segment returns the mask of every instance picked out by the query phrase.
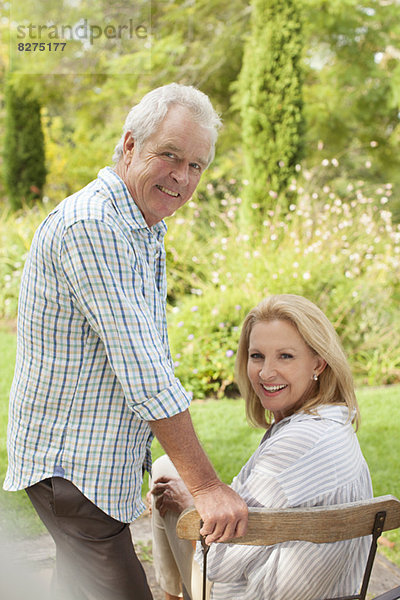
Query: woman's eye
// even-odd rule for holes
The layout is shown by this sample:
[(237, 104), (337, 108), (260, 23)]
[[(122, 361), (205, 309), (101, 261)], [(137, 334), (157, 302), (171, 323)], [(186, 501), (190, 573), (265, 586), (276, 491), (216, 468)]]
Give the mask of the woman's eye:
[(260, 353), (254, 352), (249, 355), (251, 359), (256, 360), (262, 358), (262, 355)]
[(288, 353), (282, 353), (281, 356), (281, 358), (285, 359), (289, 359), (293, 358), (293, 355), (292, 355)]

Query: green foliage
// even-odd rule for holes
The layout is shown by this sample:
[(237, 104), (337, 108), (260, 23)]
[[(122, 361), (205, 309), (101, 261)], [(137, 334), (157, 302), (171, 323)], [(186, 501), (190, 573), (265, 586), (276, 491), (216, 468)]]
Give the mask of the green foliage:
[(1, 209), (0, 215), (0, 317), (12, 319), (16, 316), (21, 275), (24, 263), (28, 254), (34, 232), (50, 210), (48, 204), (39, 204), (16, 213), (9, 210)]
[[(91, 180), (104, 165), (111, 163), (113, 149), (121, 133), (123, 122), (129, 109), (150, 89), (174, 81), (198, 86), (211, 96), (214, 104), (227, 124), (230, 119), (230, 86), (236, 78), (241, 66), (242, 50), (241, 36), (248, 23), (248, 3), (244, 0), (205, 0), (169, 2), (155, 0), (151, 5), (151, 36), (141, 50), (129, 40), (124, 40), (111, 51), (105, 52), (100, 39), (90, 48), (84, 48), (84, 56), (79, 58), (79, 42), (69, 43), (68, 48), (77, 46), (75, 59), (71, 56), (62, 77), (52, 75), (61, 68), (61, 56), (54, 52), (41, 52), (41, 68), (44, 75), (35, 78), (42, 103), (45, 108), (44, 120), (48, 174), (46, 194), (53, 199), (60, 200)], [(85, 1), (60, 9), (60, 4), (52, 1), (41, 5), (30, 1), (19, 6), (22, 15), (29, 16), (30, 22), (45, 22), (75, 23), (86, 15), (88, 22), (104, 26), (108, 22), (124, 25), (131, 17), (147, 22), (150, 5), (146, 0), (136, 4), (132, 14), (132, 3), (125, 1), (111, 4), (102, 0)], [(232, 152), (232, 132), (225, 126), (218, 146), (223, 151)], [(86, 69), (85, 73), (75, 72), (78, 67)], [(54, 64), (56, 58), (60, 64)]]
[(15, 210), (20, 209), (23, 204), (30, 204), (41, 197), (46, 175), (44, 151), (44, 138), (41, 123), (40, 104), (29, 89), (18, 89), (9, 82), (6, 91), (6, 105), (5, 140), (3, 156), (4, 158), (5, 182), (11, 207)]
[[(400, 382), (400, 322), (398, 318), (398, 305), (400, 297), (400, 227), (393, 224), (390, 211), (392, 189), (389, 185), (370, 189), (361, 181), (340, 190), (319, 183), (324, 172), (340, 168), (326, 161), (317, 171), (299, 173), (299, 179), (291, 182), (290, 193), (297, 196), (296, 202), (287, 206), (286, 200), (269, 210), (262, 221), (246, 230), (240, 226), (241, 191), (238, 182), (221, 180), (211, 171), (195, 199), (170, 220), (166, 241), (168, 272), (168, 317), (171, 347), (177, 375), (196, 398), (234, 393), (233, 367), (240, 327), (246, 313), (267, 294), (288, 292), (305, 295), (318, 304), (333, 322), (345, 346), (355, 375), (360, 383), (373, 385)], [(41, 206), (15, 216), (5, 213), (0, 216), (0, 317), (15, 318), (21, 269), (34, 231), (50, 207)]]
[[(224, 121), (217, 154), (217, 164), (223, 172), (242, 179), (242, 157), (240, 119), (237, 100), (232, 104), (233, 91), (236, 98), (242, 94), (236, 83), (241, 69), (244, 40), (251, 42), (250, 21), (251, 9), (248, 0), (205, 0), (168, 2), (155, 0), (151, 4), (152, 22), (151, 41), (151, 69), (148, 68), (148, 48), (139, 49), (127, 38), (106, 52), (101, 39), (84, 50), (84, 56), (68, 62), (62, 76), (53, 75), (55, 68), (61, 68), (60, 56), (53, 52), (41, 53), (45, 75), (33, 78), (21, 75), (17, 87), (22, 87), (28, 78), (45, 109), (46, 147), (48, 175), (45, 193), (53, 199), (61, 199), (93, 178), (98, 169), (111, 162), (112, 150), (119, 137), (123, 121), (129, 108), (150, 88), (173, 81), (196, 85), (208, 93)], [(305, 59), (301, 62), (305, 70), (303, 89), (306, 124), (303, 134), (305, 166), (317, 168), (321, 158), (339, 159), (341, 167), (335, 174), (344, 181), (362, 179), (375, 185), (391, 181), (395, 187), (400, 184), (399, 125), (398, 113), (399, 99), (400, 58), (398, 52), (400, 32), (400, 7), (399, 2), (372, 0), (366, 5), (355, 0), (302, 0), (302, 42)], [(127, 1), (112, 3), (101, 0), (84, 1), (67, 5), (54, 2), (38, 3), (30, 2), (12, 2), (15, 22), (25, 15), (29, 22), (45, 22), (73, 23), (86, 16), (89, 22), (103, 25), (107, 23), (124, 24), (130, 18), (146, 20), (149, 2), (135, 4), (134, 11)], [(7, 51), (14, 43), (8, 36), (13, 27), (3, 8), (0, 47), (0, 77), (6, 71), (8, 63)], [(0, 138), (3, 143), (4, 130), (0, 105)], [(261, 55), (257, 67), (266, 62), (266, 55)], [(76, 67), (86, 68), (86, 74), (76, 73)], [(73, 43), (74, 52), (82, 49), (77, 41)], [(267, 21), (260, 19), (260, 26), (266, 30)], [(252, 197), (250, 204), (258, 202)]]
[(302, 73), (301, 60), (303, 45), (301, 18), (297, 1), (291, 0), (283, 3), (279, 0), (254, 0), (251, 22), (251, 34), (247, 39), (240, 80), (243, 151), (244, 159), (244, 177), (249, 181), (245, 193), (245, 212), (248, 204), (259, 204), (261, 216), (272, 202), (265, 191), (269, 189), (277, 193), (284, 191), (300, 158), (302, 142)]
[(399, 111), (399, 98), (400, 56), (398, 51), (400, 35), (400, 7), (399, 2), (372, 0), (367, 4), (352, 0), (337, 0), (328, 2), (324, 0), (304, 0), (304, 30), (308, 69), (304, 86), (304, 106), (306, 121), (306, 156), (308, 165), (316, 165), (321, 157), (317, 147), (323, 145), (324, 156), (330, 159), (335, 157), (341, 161), (341, 177), (399, 184), (399, 156), (397, 150), (400, 132)]
[[(233, 186), (213, 185), (209, 183), (199, 202), (193, 202), (170, 222), (167, 240), (171, 308), (168, 317), (172, 351), (178, 376), (197, 398), (234, 391), (232, 373), (240, 326), (246, 312), (268, 294), (285, 292), (305, 295), (318, 304), (333, 322), (345, 346), (357, 381), (373, 385), (400, 381), (400, 323), (398, 317), (398, 303), (400, 295), (400, 228), (391, 223), (391, 215), (387, 207), (390, 188), (377, 188), (373, 194), (367, 194), (362, 181), (356, 185), (348, 184), (347, 192), (340, 195), (326, 185), (322, 190), (308, 178), (312, 175), (306, 171), (299, 181), (291, 183), (291, 193), (297, 194), (297, 202), (290, 205), (288, 212), (286, 201), (269, 211), (263, 221), (246, 231), (237, 226), (241, 200)], [(207, 203), (206, 195), (220, 200)]]

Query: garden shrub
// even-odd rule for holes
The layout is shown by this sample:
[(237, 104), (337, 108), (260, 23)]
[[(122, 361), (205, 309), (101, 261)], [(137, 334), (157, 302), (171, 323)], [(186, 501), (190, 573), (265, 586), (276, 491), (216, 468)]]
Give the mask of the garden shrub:
[[(335, 326), (342, 340), (358, 383), (377, 385), (400, 382), (400, 321), (398, 314), (400, 295), (400, 226), (392, 223), (390, 208), (392, 190), (390, 184), (366, 191), (362, 181), (347, 186), (340, 194), (328, 185), (318, 188), (308, 174), (299, 172), (298, 180), (291, 183), (291, 193), (298, 199), (288, 207), (274, 198), (276, 207), (268, 211), (263, 221), (245, 230), (240, 225), (241, 188), (237, 181), (210, 180), (201, 187), (198, 196), (168, 221), (169, 230), (166, 239), (168, 279), (168, 323), (172, 356), (176, 366), (176, 374), (196, 398), (235, 393), (234, 362), (241, 324), (248, 311), (269, 293), (294, 293), (307, 296), (324, 310)], [(33, 233), (51, 206), (38, 206), (15, 215), (3, 212), (0, 216), (0, 317), (15, 318), (20, 275)]]
[(317, 192), (312, 192), (312, 181), (302, 185), (293, 182), (291, 192), (297, 194), (297, 202), (288, 208), (277, 205), (258, 226), (246, 231), (241, 230), (236, 217), (241, 198), (228, 190), (210, 215), (210, 205), (194, 202), (170, 222), (167, 243), (170, 253), (170, 295), (174, 302), (169, 311), (169, 330), (176, 373), (196, 397), (234, 391), (233, 376), (234, 359), (241, 323), (247, 311), (269, 293), (294, 293), (307, 296), (324, 310), (335, 326), (348, 354), (357, 382), (375, 385), (400, 382), (400, 322), (398, 316), (398, 302), (400, 295), (400, 227), (392, 224), (387, 204), (391, 193), (391, 186), (377, 188), (374, 195), (363, 193), (363, 182), (348, 186), (347, 195), (340, 197), (327, 186)]
[(6, 87), (5, 100), (6, 113), (5, 124), (5, 136), (3, 156), (4, 160), (4, 179), (10, 205), (13, 210), (19, 210), (23, 205), (31, 204), (41, 198), (42, 192), (46, 177), (44, 138), (41, 120), (41, 106), (30, 89), (18, 89), (9, 82)]

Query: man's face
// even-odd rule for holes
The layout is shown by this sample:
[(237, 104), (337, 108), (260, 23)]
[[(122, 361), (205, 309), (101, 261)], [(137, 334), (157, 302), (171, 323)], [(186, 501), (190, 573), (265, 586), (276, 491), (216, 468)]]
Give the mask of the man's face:
[(149, 227), (171, 215), (190, 199), (199, 182), (202, 173), (207, 166), (211, 148), (210, 134), (205, 128), (194, 122), (191, 112), (183, 106), (173, 106), (168, 111), (166, 116), (156, 130), (145, 142), (139, 152), (131, 135), (127, 134), (125, 138), (122, 172), (123, 179)]

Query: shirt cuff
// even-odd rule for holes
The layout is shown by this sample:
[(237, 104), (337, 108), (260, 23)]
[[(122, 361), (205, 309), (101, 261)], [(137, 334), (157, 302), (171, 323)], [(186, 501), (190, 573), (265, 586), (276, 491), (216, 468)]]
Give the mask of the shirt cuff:
[(189, 408), (192, 398), (191, 394), (184, 389), (180, 381), (176, 378), (171, 386), (161, 391), (153, 397), (148, 398), (142, 402), (138, 402), (134, 399), (128, 402), (129, 408), (141, 419), (147, 421), (153, 421), (168, 418), (185, 411)]

